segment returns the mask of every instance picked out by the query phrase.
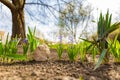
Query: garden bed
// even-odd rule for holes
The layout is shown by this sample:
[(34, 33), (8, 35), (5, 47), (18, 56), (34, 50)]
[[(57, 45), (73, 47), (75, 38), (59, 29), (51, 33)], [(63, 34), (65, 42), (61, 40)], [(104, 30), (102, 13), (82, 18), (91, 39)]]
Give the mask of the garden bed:
[(95, 65), (95, 64), (87, 62), (85, 62), (82, 64), (79, 60), (74, 62), (73, 62), (69, 60), (68, 59), (64, 51), (63, 55), (63, 59), (61, 60), (59, 60), (57, 54), (55, 50), (51, 50), (51, 56), (52, 56), (50, 60), (46, 61), (42, 61), (38, 62), (34, 61), (26, 62), (20, 62), (9, 64), (0, 64), (0, 80), (80, 80), (81, 77), (81, 80), (119, 80), (120, 78), (120, 64), (118, 63), (112, 63), (112, 62), (108, 64), (101, 65), (98, 69), (94, 70), (93, 69)]

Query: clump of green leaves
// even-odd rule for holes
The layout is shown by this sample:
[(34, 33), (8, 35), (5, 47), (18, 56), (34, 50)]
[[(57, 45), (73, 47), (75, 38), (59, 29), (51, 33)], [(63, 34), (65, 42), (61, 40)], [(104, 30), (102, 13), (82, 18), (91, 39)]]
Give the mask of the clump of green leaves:
[(111, 13), (109, 16), (109, 12), (108, 10), (105, 16), (101, 15), (103, 14), (101, 12), (100, 15), (98, 23), (98, 28), (97, 26), (98, 30), (97, 28), (98, 32), (97, 30), (98, 37), (98, 40), (96, 41), (94, 41), (96, 46), (97, 46), (98, 49), (100, 53), (100, 56), (98, 62), (95, 67), (95, 69), (101, 64), (104, 59), (104, 62), (108, 62), (109, 60), (109, 55), (111, 54), (108, 53), (109, 49), (108, 47), (107, 38), (109, 34), (110, 33), (115, 30), (119, 28), (120, 23), (115, 23), (111, 25), (112, 15)]
[(67, 52), (68, 56), (71, 61), (75, 61), (76, 57), (77, 58), (79, 51), (79, 44), (78, 46), (75, 42), (74, 35), (73, 34), (69, 36), (69, 39), (67, 47)]
[(87, 53), (89, 53), (88, 49), (91, 44), (85, 41), (81, 42), (78, 44), (79, 46), (80, 58), (83, 63), (86, 58)]
[(67, 49), (67, 53), (69, 58), (71, 61), (75, 61), (76, 57), (78, 56), (79, 50), (80, 49), (79, 45), (75, 44), (69, 44)]
[(63, 47), (62, 40), (62, 35), (60, 33), (59, 40), (60, 40), (58, 45), (56, 47), (59, 59), (61, 59), (63, 51)]
[(17, 53), (18, 49), (18, 45), (21, 39), (17, 38), (17, 37), (10, 40), (11, 41), (8, 40), (9, 34), (8, 34), (6, 39), (6, 43), (4, 45), (0, 40), (0, 58), (4, 64), (5, 61), (6, 62), (8, 62), (12, 60), (13, 61), (20, 60), (21, 61), (25, 60), (26, 62), (27, 58), (27, 54), (29, 47), (30, 49), (30, 51), (33, 52), (39, 44), (39, 40), (37, 40), (35, 36), (35, 32), (36, 28), (35, 27), (33, 33), (30, 28), (31, 27), (28, 27), (28, 31), (29, 33), (27, 35), (27, 39), (24, 39), (22, 46), (23, 48), (23, 52), (24, 53), (20, 54)]
[(8, 43), (4, 45), (9, 48), (9, 53), (14, 54), (12, 53), (16, 54), (17, 52), (17, 48), (18, 44), (20, 41), (20, 39), (14, 38)]
[(63, 49), (64, 51), (63, 44), (59, 43), (56, 47), (59, 59), (63, 58), (62, 57)]
[(23, 45), (22, 43), (23, 50), (23, 54), (26, 55), (28, 51), (29, 47), (28, 41), (27, 38), (23, 40)]
[(8, 33), (6, 40), (6, 42), (4, 45), (1, 41), (0, 44), (0, 58), (4, 64), (4, 62), (11, 62), (13, 60), (26, 60), (26, 56), (18, 54), (17, 53), (17, 47), (20, 40), (21, 39), (17, 39), (17, 37), (12, 39), (12, 40), (9, 41), (8, 39), (9, 35)]
[(114, 57), (114, 58), (116, 62), (120, 62), (120, 43), (117, 39), (118, 36), (116, 36), (114, 40), (110, 40), (110, 38), (108, 41), (110, 49), (110, 51)]
[(33, 52), (39, 44), (39, 41), (36, 39), (35, 34), (36, 28), (35, 26), (33, 33), (32, 31), (29, 26), (28, 28), (28, 32), (27, 36), (29, 45), (30, 47), (30, 51)]
[[(90, 45), (89, 49), (92, 47), (98, 51), (98, 55), (99, 53), (100, 55), (99, 59), (94, 69), (98, 68), (103, 61), (103, 59), (105, 63), (109, 61), (109, 55), (111, 54), (108, 53), (109, 49), (107, 39), (108, 35), (113, 31), (119, 28), (120, 22), (119, 23), (115, 23), (111, 25), (112, 15), (111, 13), (109, 16), (109, 12), (108, 10), (105, 16), (101, 15), (103, 14), (101, 12), (100, 15), (97, 25), (97, 36), (98, 34), (97, 41), (95, 38), (94, 41), (89, 41), (85, 39), (81, 39), (88, 42), (92, 44)], [(95, 52), (96, 54), (96, 51)]]

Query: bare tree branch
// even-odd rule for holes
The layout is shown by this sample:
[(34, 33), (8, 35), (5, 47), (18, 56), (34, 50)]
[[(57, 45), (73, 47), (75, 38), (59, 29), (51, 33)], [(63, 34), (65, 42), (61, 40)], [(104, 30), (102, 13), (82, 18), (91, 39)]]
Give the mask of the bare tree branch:
[(15, 8), (15, 6), (8, 0), (0, 0), (1, 4), (2, 3), (12, 10), (16, 9)]
[(60, 12), (52, 6), (47, 4), (41, 3), (24, 3), (27, 5), (40, 5), (44, 6), (49, 7), (58, 12)]

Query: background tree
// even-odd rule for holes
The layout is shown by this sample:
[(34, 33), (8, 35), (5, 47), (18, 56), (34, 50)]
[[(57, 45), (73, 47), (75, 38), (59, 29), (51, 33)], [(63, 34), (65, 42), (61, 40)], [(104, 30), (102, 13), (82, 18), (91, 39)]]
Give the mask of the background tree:
[(67, 4), (62, 8), (60, 8), (60, 12), (61, 12), (59, 16), (59, 23), (58, 21), (60, 28), (60, 34), (63, 33), (64, 29), (66, 29), (65, 33), (65, 35), (67, 31), (67, 34), (72, 35), (76, 42), (77, 30), (78, 28), (82, 28), (81, 29), (86, 26), (87, 27), (88, 25), (86, 24), (89, 24), (84, 22), (88, 22), (90, 20), (91, 16), (92, 9), (90, 5), (86, 4), (88, 5), (84, 4), (85, 2), (85, 0), (69, 0), (69, 2), (67, 2)]

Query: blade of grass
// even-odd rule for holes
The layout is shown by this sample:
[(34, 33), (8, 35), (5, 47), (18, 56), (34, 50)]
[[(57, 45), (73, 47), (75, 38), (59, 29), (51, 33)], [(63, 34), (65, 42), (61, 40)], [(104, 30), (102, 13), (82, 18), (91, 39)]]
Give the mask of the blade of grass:
[(106, 52), (107, 54), (107, 49), (103, 49), (103, 50), (101, 54), (97, 63), (94, 69), (94, 70), (98, 68), (102, 62), (104, 57), (105, 57)]

